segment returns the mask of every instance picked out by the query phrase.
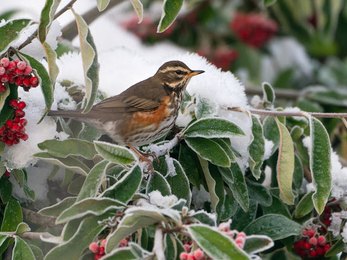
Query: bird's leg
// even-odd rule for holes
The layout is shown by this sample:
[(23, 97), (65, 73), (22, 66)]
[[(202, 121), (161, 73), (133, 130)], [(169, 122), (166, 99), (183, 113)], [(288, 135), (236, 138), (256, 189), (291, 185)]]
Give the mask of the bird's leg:
[(150, 154), (144, 153), (135, 148), (132, 144), (128, 143), (125, 144), (131, 149), (139, 156), (139, 160), (142, 161), (146, 162), (149, 168), (152, 172), (152, 175), (154, 175), (154, 169), (152, 161), (147, 157), (154, 157), (158, 162), (158, 159), (156, 155), (152, 153)]

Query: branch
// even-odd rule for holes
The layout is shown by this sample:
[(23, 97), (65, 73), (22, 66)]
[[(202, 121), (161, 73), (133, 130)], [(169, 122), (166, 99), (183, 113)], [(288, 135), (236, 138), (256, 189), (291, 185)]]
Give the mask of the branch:
[[(327, 118), (342, 118), (347, 117), (347, 113), (325, 113), (307, 112), (303, 111), (297, 112), (275, 111), (266, 110), (250, 109), (246, 111), (248, 111), (254, 114), (264, 115), (269, 116), (303, 116), (307, 117), (309, 114), (309, 116)], [(228, 107), (225, 109), (232, 111), (244, 112), (245, 110), (241, 108), (237, 107)]]
[(54, 238), (54, 236), (47, 232), (26, 232), (24, 233), (19, 234), (15, 235), (18, 236), (24, 239), (37, 240), (41, 240), (41, 237), (48, 239), (49, 238)]
[(56, 217), (46, 216), (44, 216), (34, 211), (28, 209), (22, 208), (23, 215), (23, 219), (34, 224), (36, 224), (44, 228), (49, 227), (53, 227), (62, 226), (60, 225), (55, 225)]
[(153, 153), (158, 157), (166, 154), (177, 145), (182, 138), (182, 132), (181, 132), (177, 134), (176, 134), (174, 138), (167, 142), (160, 143), (156, 144), (152, 144), (145, 147), (144, 148), (145, 151), (149, 151)]

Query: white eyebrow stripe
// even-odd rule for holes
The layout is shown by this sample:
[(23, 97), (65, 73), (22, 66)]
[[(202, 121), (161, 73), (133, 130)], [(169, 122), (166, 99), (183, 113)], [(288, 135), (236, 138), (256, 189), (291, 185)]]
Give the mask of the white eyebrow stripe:
[(174, 66), (176, 67), (168, 67), (164, 69), (159, 70), (160, 73), (164, 73), (168, 71), (174, 71), (179, 70), (184, 71), (188, 73), (191, 71), (189, 70), (179, 66)]

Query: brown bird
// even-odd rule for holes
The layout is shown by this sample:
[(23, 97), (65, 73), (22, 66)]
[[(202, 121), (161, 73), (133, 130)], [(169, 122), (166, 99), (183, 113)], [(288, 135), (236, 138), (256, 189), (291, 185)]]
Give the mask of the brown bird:
[(163, 64), (153, 76), (130, 87), (126, 90), (118, 95), (108, 98), (93, 106), (91, 110), (85, 114), (81, 114), (82, 110), (66, 111), (49, 111), (48, 115), (74, 119), (85, 123), (107, 135), (119, 144), (125, 144), (138, 154), (141, 160), (149, 162), (145, 155), (137, 150), (135, 147), (151, 143), (167, 134), (173, 126), (177, 118), (182, 102), (183, 94), (191, 77), (205, 72), (201, 70), (191, 70), (187, 65), (180, 61), (170, 61)]

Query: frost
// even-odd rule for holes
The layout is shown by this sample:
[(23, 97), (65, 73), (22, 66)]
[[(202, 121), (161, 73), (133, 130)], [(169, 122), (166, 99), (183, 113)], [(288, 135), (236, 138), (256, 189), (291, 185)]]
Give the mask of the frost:
[(269, 140), (268, 141), (265, 137), (265, 148), (264, 157), (264, 161), (268, 159), (271, 155), (272, 149), (274, 146), (274, 145), (273, 141)]
[(210, 202), (211, 200), (211, 198), (209, 194), (204, 188), (201, 184), (200, 190), (199, 190), (194, 186), (192, 190), (192, 204), (193, 204), (195, 209), (199, 209), (204, 208), (204, 203), (206, 202)]
[(174, 164), (173, 163), (173, 158), (172, 158), (168, 155), (166, 153), (165, 158), (165, 160), (167, 164), (168, 168), (168, 173), (167, 171), (168, 176), (174, 177), (173, 176), (177, 175)]
[(162, 195), (159, 191), (152, 191), (152, 192), (148, 194), (148, 195), (150, 199), (150, 203), (159, 207), (164, 208), (168, 208), (175, 204), (177, 201), (178, 200), (176, 196), (175, 195), (171, 195), (163, 196)]
[(346, 245), (347, 241), (347, 224), (345, 224), (343, 228), (343, 231), (341, 233), (342, 239), (343, 237), (343, 241)]
[(331, 231), (334, 237), (337, 237), (340, 233), (342, 221), (341, 216), (339, 212), (334, 212), (333, 214), (332, 212), (332, 217), (329, 219), (332, 221), (330, 226), (328, 227), (328, 231)]

